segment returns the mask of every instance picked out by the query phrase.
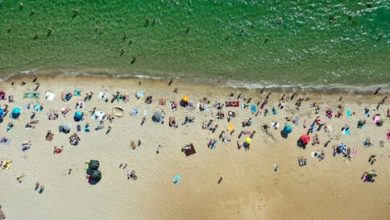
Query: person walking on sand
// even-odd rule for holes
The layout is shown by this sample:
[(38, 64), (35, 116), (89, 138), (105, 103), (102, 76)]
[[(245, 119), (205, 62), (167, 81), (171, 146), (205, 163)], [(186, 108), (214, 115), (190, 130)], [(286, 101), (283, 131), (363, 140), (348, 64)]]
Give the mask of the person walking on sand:
[(108, 126), (108, 128), (106, 132), (106, 135), (109, 134), (112, 128), (111, 126)]

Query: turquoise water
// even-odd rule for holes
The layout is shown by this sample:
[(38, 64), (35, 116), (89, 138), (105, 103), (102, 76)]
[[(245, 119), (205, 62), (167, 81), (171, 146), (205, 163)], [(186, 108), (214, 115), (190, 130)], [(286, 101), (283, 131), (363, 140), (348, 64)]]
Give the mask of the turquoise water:
[[(332, 83), (353, 84), (380, 84), (390, 82), (390, 1), (379, 0), (368, 3), (364, 1), (308, 1), (269, 1), (219, 0), (209, 1), (201, 0), (175, 1), (161, 0), (157, 1), (135, 0), (131, 1), (111, 0), (90, 0), (82, 1), (68, 0), (46, 1), (42, 0), (30, 1), (23, 1), (23, 7), (19, 6), (19, 1), (10, 1), (0, 0), (0, 70), (4, 73), (17, 70), (55, 68), (88, 68), (92, 67), (114, 69), (119, 73), (155, 75), (169, 77), (177, 76), (219, 79), (230, 79), (249, 82), (323, 84)], [(48, 37), (48, 27), (53, 31)]]

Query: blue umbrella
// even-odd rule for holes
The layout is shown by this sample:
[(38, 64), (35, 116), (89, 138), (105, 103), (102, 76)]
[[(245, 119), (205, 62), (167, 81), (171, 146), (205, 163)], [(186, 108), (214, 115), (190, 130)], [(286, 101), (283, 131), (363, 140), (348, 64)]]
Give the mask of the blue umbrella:
[(82, 120), (83, 118), (84, 113), (79, 111), (76, 111), (74, 115), (74, 120), (77, 122)]
[(286, 134), (290, 134), (292, 131), (292, 129), (291, 125), (287, 125), (289, 124), (285, 125), (284, 129), (283, 127), (283, 132)]
[(4, 113), (4, 111), (1, 107), (0, 109), (0, 117), (3, 117)]
[(14, 107), (16, 108), (13, 108), (11, 115), (12, 118), (15, 119), (16, 119), (20, 116), (21, 110), (19, 107)]

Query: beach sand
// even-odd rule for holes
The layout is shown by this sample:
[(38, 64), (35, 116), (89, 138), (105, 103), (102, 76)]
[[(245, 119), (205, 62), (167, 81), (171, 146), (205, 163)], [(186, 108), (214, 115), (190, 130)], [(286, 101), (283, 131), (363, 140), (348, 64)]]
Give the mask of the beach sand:
[[(262, 113), (256, 116), (244, 108), (222, 108), (226, 116), (228, 110), (235, 111), (238, 116), (230, 120), (236, 128), (230, 143), (225, 144), (217, 138), (220, 132), (227, 129), (226, 117), (222, 120), (216, 119), (217, 109), (211, 108), (207, 112), (180, 107), (175, 111), (170, 110), (169, 101), (178, 101), (187, 94), (193, 103), (199, 103), (205, 95), (212, 102), (233, 99), (228, 95), (233, 89), (215, 85), (201, 85), (175, 81), (170, 87), (167, 80), (127, 79), (117, 79), (101, 77), (40, 77), (39, 99), (23, 99), (23, 93), (35, 89), (31, 77), (7, 80), (0, 85), (5, 92), (14, 96), (16, 102), (0, 101), (3, 108), (6, 103), (10, 112), (15, 105), (22, 108), (21, 117), (16, 120), (10, 118), (8, 114), (0, 125), (1, 135), (11, 139), (10, 145), (0, 144), (0, 160), (12, 159), (12, 166), (6, 170), (0, 169), (0, 204), (7, 219), (236, 219), (390, 219), (390, 141), (386, 139), (386, 133), (390, 131), (390, 120), (386, 116), (388, 101), (377, 112), (373, 110), (384, 95), (345, 93), (341, 102), (339, 102), (340, 93), (298, 91), (293, 101), (287, 101), (284, 109), (276, 108), (283, 93), (291, 97), (292, 91), (272, 91), (267, 107), (271, 112), (265, 117)], [(297, 139), (308, 130), (302, 127), (306, 118), (308, 128), (317, 115), (309, 105), (315, 101), (320, 107), (319, 114), (322, 120), (333, 126), (333, 132), (326, 134), (322, 128), (318, 133), (321, 144), (314, 146), (310, 144), (304, 149), (297, 147)], [(105, 128), (95, 132), (98, 121), (92, 120), (89, 111), (94, 107), (109, 114), (114, 106), (123, 107), (125, 114), (120, 118), (116, 117), (111, 124), (105, 119)], [(86, 178), (85, 162), (93, 159), (99, 160), (103, 179), (95, 185), (90, 185)], [(25, 124), (29, 121), (32, 110), (27, 110), (22, 106), (39, 101), (44, 107), (43, 112), (37, 112), (35, 119), (40, 121), (34, 129), (25, 129)], [(82, 110), (87, 118), (81, 122), (74, 122), (75, 103), (90, 91), (94, 92), (92, 100), (86, 102)], [(335, 111), (340, 103), (357, 113), (349, 118), (345, 116), (329, 119), (325, 117), (325, 108), (330, 107)], [(340, 156), (332, 157), (332, 146), (342, 142), (352, 149), (357, 149), (357, 155), (350, 159)], [(105, 102), (98, 99), (99, 92), (104, 90), (113, 95), (117, 91), (130, 96), (129, 102)], [(252, 97), (251, 103), (263, 102), (268, 90), (260, 94), (259, 90), (235, 89), (235, 97), (240, 93), (245, 97)], [(293, 125), (293, 131), (286, 139), (281, 137), (280, 132), (288, 116), (300, 116), (299, 125)], [(238, 139), (241, 130), (256, 131), (249, 150), (238, 149), (236, 141), (244, 141), (245, 135)], [(77, 132), (81, 139), (77, 146), (69, 145), (69, 136), (75, 132), (77, 123), (83, 128), (86, 122), (91, 123), (91, 132)], [(60, 114), (58, 120), (48, 120), (47, 114), (50, 110), (60, 112), (61, 107), (71, 107), (66, 119)], [(361, 180), (362, 173), (373, 169), (378, 173), (374, 183), (366, 183)], [(155, 110), (165, 110), (165, 124), (154, 123), (150, 118)], [(60, 97), (61, 92), (72, 92), (80, 88), (82, 97), (74, 97), (68, 102), (63, 102)], [(153, 95), (153, 104), (144, 104), (145, 97), (137, 100), (134, 95), (137, 90), (144, 90), (146, 96)], [(197, 153), (186, 158), (180, 148), (193, 142)], [(215, 133), (202, 129), (202, 122), (211, 120), (219, 126)], [(279, 129), (269, 128), (271, 136), (265, 134), (261, 128), (263, 124), (271, 125), (274, 120), (280, 123)], [(370, 119), (374, 113), (380, 113), (384, 120), (383, 126), (378, 127)], [(64, 123), (71, 124), (71, 132), (67, 134), (59, 133), (58, 126)], [(305, 98), (310, 95), (310, 101), (303, 101), (300, 111), (295, 110), (294, 104), (299, 97)], [(317, 150), (324, 150), (326, 159), (311, 158), (310, 153)], [(176, 117), (178, 128), (169, 128), (167, 119), (172, 116)], [(32, 140), (31, 148), (23, 153), (20, 146), (26, 140)], [(126, 172), (134, 169), (138, 177), (136, 181), (127, 179)], [(142, 144), (134, 150), (129, 147), (130, 140), (142, 140)], [(54, 101), (45, 100), (45, 93), (48, 89), (56, 94)], [(211, 150), (206, 145), (211, 138), (218, 140), (216, 149)], [(181, 126), (186, 115), (195, 117), (195, 122)], [(42, 194), (33, 189), (37, 181), (46, 187)], [(300, 167), (297, 161), (298, 156), (307, 157), (307, 165)], [(356, 124), (359, 119), (366, 119), (367, 123), (363, 129), (357, 129)], [(44, 139), (48, 129), (56, 134), (51, 142)], [(340, 129), (348, 123), (352, 135), (344, 135)], [(369, 136), (374, 146), (366, 148), (361, 143)], [(241, 122), (252, 117), (251, 127), (242, 128)], [(63, 146), (62, 154), (53, 154), (53, 146)], [(136, 106), (140, 111), (138, 116), (130, 116), (129, 111)], [(178, 173), (182, 178), (180, 184), (173, 184), (172, 179)], [(371, 154), (376, 154), (377, 161), (372, 165), (367, 161)], [(168, 102), (166, 106), (160, 106), (157, 99), (165, 97)], [(371, 109), (371, 117), (364, 117), (364, 107)], [(145, 123), (141, 126), (142, 115), (145, 109), (148, 113)], [(8, 133), (6, 129), (9, 122), (13, 122), (14, 126)], [(274, 105), (279, 113), (272, 115), (271, 109)], [(333, 138), (327, 147), (322, 146), (329, 138)], [(15, 178), (25, 174), (20, 184)], [(120, 163), (127, 164), (126, 169), (119, 168)], [(109, 134), (105, 134), (108, 126), (113, 127)], [(25, 86), (20, 85), (21, 80), (27, 81)], [(275, 163), (280, 167), (274, 172)], [(172, 92), (176, 86), (179, 92)], [(162, 146), (157, 154), (158, 145)], [(15, 85), (11, 86), (11, 81), (15, 81)]]

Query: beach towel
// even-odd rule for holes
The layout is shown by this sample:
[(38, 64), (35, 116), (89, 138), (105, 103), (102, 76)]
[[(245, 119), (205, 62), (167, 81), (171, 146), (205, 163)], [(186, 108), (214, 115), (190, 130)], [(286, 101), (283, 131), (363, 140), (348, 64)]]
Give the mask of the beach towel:
[(349, 109), (347, 109), (346, 112), (346, 117), (349, 118), (352, 116), (352, 111)]
[(237, 100), (233, 101), (226, 101), (225, 103), (227, 108), (228, 107), (240, 107), (240, 102)]
[(81, 96), (81, 90), (77, 89), (75, 89), (73, 93), (74, 96)]
[(12, 164), (12, 160), (8, 159), (5, 159), (1, 165), (2, 169), (8, 170), (11, 166)]
[(23, 94), (23, 98), (39, 98), (39, 93), (37, 92), (26, 92)]
[(51, 91), (47, 91), (45, 94), (45, 99), (51, 101), (53, 101), (56, 95), (55, 93)]
[(1, 137), (0, 140), (0, 144), (9, 145), (10, 145), (11, 141), (11, 139), (5, 137)]
[(357, 148), (355, 148), (357, 147), (353, 148), (350, 154), (351, 159), (352, 158), (357, 156)]
[(108, 98), (108, 94), (106, 92), (102, 91), (98, 94), (98, 98), (99, 100), (103, 100), (103, 101), (107, 99)]
[(38, 112), (40, 112), (44, 109), (43, 108), (40, 103), (35, 103), (33, 107), (34, 110)]
[(91, 117), (91, 119), (96, 120), (103, 120), (103, 118), (106, 114), (104, 112), (100, 111), (95, 111), (95, 112)]
[(139, 100), (139, 98), (144, 97), (145, 93), (144, 91), (140, 90), (138, 91), (137, 91), (135, 95), (137, 99), (138, 98)]
[(181, 180), (182, 179), (181, 174), (177, 174), (173, 177), (172, 182), (176, 185), (180, 184)]
[(130, 112), (130, 116), (138, 116), (136, 115), (140, 112), (139, 111), (138, 109), (134, 107), (135, 108), (132, 108)]
[(344, 128), (346, 129), (343, 129), (342, 133), (345, 135), (351, 135), (350, 129), (348, 128)]

